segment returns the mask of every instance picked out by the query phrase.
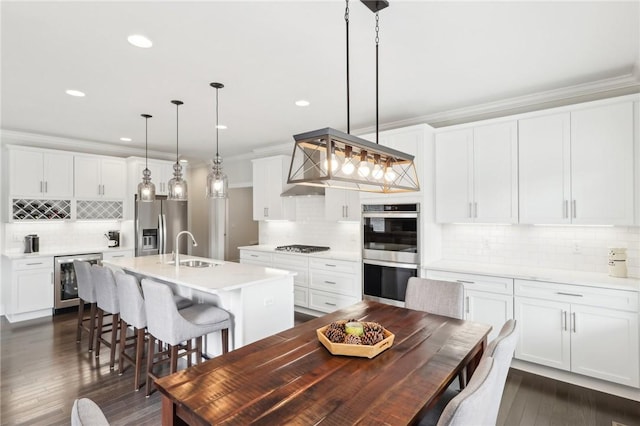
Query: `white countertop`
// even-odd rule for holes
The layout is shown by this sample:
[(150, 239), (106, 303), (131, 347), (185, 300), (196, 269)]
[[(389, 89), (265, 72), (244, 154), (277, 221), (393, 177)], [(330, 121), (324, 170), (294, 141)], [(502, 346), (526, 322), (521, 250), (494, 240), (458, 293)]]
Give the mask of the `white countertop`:
[(62, 256), (84, 254), (111, 252), (134, 250), (134, 247), (127, 247), (123, 246), (119, 247), (113, 247), (102, 246), (98, 247), (63, 248), (50, 248), (34, 253), (10, 252), (4, 252), (2, 255), (10, 259), (22, 259), (43, 257), (56, 256)]
[(518, 279), (541, 281), (597, 287), (640, 292), (640, 278), (620, 278), (612, 277), (604, 273), (586, 272), (532, 267), (504, 265), (492, 265), (441, 260), (422, 265), (422, 269), (496, 276)]
[(187, 255), (181, 255), (180, 260), (194, 259), (214, 262), (218, 266), (201, 268), (181, 266), (177, 268), (172, 264), (167, 264), (171, 259), (172, 255), (156, 255), (139, 257), (104, 260), (103, 264), (115, 266), (130, 272), (192, 288), (198, 290), (211, 293), (215, 293), (219, 291), (228, 291), (277, 279), (290, 275), (296, 275), (296, 273), (277, 269), (204, 258)]
[(239, 250), (251, 250), (267, 252), (280, 254), (300, 256), (349, 261), (361, 261), (361, 252), (331, 250), (307, 254), (303, 253), (298, 253), (283, 251), (279, 251), (275, 250), (276, 246), (274, 245), (254, 245), (250, 246), (246, 246), (238, 247)]

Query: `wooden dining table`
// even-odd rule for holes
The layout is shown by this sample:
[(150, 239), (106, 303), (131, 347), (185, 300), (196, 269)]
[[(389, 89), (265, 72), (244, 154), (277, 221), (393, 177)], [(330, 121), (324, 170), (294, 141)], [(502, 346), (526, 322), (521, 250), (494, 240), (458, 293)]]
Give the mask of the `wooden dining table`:
[[(437, 402), (438, 398), (464, 368), (471, 374), (483, 353), (491, 326), (369, 301), (362, 302), (304, 323), (200, 364), (158, 379), (155, 385), (162, 394), (162, 425), (244, 425), (248, 424), (277, 425), (291, 424), (304, 425), (364, 425), (375, 424), (402, 425), (414, 423)], [(377, 322), (396, 336), (393, 345), (373, 358), (332, 355), (319, 341), (315, 330), (334, 321), (352, 319)]]

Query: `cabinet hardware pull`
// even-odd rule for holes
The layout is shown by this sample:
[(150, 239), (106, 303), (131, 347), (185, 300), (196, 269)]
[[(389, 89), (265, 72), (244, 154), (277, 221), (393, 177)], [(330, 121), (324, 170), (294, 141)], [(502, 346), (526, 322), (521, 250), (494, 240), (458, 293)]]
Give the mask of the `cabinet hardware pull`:
[(578, 217), (576, 215), (576, 200), (574, 200), (576, 199), (572, 200), (572, 212), (573, 218), (574, 218)]
[(336, 305), (335, 303), (325, 302), (323, 302), (327, 305), (332, 306), (336, 306)]
[(335, 282), (325, 280), (324, 282), (328, 284), (336, 285), (335, 284), (337, 283)]
[(345, 206), (345, 213), (346, 211), (345, 218), (347, 218), (349, 216), (348, 209), (349, 206), (347, 206), (349, 205)]
[(40, 181), (40, 191), (38, 192), (42, 193), (44, 192), (43, 189), (43, 181)]
[(114, 258), (123, 257), (125, 256), (123, 255), (113, 255), (112, 257)]
[(581, 294), (570, 293), (562, 292), (556, 292), (556, 294), (561, 295), (571, 296), (578, 297), (583, 297), (583, 295)]
[(478, 216), (478, 211), (477, 202), (474, 202), (474, 217), (477, 218)]
[(332, 267), (336, 267), (336, 265), (334, 264), (325, 264), (325, 266)]
[(562, 329), (567, 330), (567, 326), (566, 321), (567, 323), (567, 316), (566, 318), (567, 313), (568, 312), (563, 310), (561, 315), (562, 319)]
[(465, 311), (468, 315), (469, 311), (469, 296), (466, 296), (465, 300), (466, 302), (466, 307)]
[(25, 265), (30, 266), (37, 265), (41, 265), (44, 263), (40, 262), (36, 262), (38, 263), (28, 263)]
[(250, 256), (253, 257), (258, 257), (258, 255), (251, 254)]
[(472, 218), (472, 204), (470, 201), (468, 204), (469, 209), (468, 216), (470, 218)]
[(466, 284), (475, 284), (475, 282), (471, 281), (460, 280), (456, 280), (456, 282)]
[(573, 332), (576, 333), (576, 316), (575, 312), (572, 312), (571, 317), (572, 315), (573, 328)]
[(568, 200), (564, 200), (563, 203), (563, 218), (568, 218)]
[(48, 193), (48, 183), (46, 180), (44, 183), (45, 187), (43, 188), (45, 188), (44, 192), (47, 193)]

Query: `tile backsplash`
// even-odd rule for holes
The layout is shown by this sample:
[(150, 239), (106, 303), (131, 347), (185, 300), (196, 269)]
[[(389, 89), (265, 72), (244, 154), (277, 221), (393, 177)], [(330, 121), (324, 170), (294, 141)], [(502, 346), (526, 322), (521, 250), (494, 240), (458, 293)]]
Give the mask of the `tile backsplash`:
[(360, 250), (360, 222), (345, 222), (325, 221), (324, 197), (309, 197), (296, 199), (296, 221), (261, 221), (259, 225), (259, 238), (260, 244), (275, 245), (301, 244), (310, 245), (328, 246), (335, 250), (356, 252)]
[[(121, 221), (78, 221), (76, 222), (52, 222), (8, 223), (4, 224), (4, 251), (8, 253), (20, 253), (24, 251), (24, 236), (28, 234), (37, 234), (39, 238), (40, 252), (59, 250), (83, 248), (98, 249), (103, 247), (107, 249), (107, 240), (104, 235), (109, 230), (121, 230)], [(128, 244), (121, 232), (121, 246), (127, 245), (134, 245), (132, 241)]]
[(594, 272), (608, 273), (608, 248), (613, 247), (627, 247), (627, 261), (628, 277), (640, 277), (640, 227), (593, 227), (581, 226), (465, 225), (442, 225), (442, 256), (444, 260), (466, 261), (478, 263), (514, 265)]

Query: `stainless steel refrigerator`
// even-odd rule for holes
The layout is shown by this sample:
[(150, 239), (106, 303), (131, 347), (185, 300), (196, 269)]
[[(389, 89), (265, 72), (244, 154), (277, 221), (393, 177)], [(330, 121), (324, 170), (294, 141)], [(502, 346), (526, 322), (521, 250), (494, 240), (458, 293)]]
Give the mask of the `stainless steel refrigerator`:
[[(171, 253), (175, 251), (175, 238), (178, 232), (188, 229), (187, 201), (180, 201), (168, 200), (163, 196), (157, 196), (155, 202), (147, 202), (135, 201), (135, 256), (144, 256)], [(182, 238), (179, 243), (179, 250), (180, 254), (187, 253), (187, 238)]]

